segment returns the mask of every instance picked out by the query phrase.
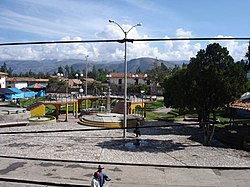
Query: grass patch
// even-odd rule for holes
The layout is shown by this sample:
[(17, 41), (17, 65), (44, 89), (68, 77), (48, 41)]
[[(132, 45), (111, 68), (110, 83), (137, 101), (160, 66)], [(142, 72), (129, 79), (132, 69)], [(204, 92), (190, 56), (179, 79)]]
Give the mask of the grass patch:
[(147, 110), (151, 111), (149, 110), (155, 110), (156, 109), (164, 106), (164, 102), (162, 101), (158, 101), (154, 102), (150, 102), (146, 104), (146, 105)]
[(167, 114), (165, 113), (161, 113), (149, 111), (146, 113), (146, 116), (145, 121), (152, 121), (159, 120), (159, 118), (163, 117)]
[(40, 97), (36, 98), (28, 98), (20, 99), (20, 106), (25, 108), (33, 104), (38, 102), (47, 101), (48, 100), (47, 97)]

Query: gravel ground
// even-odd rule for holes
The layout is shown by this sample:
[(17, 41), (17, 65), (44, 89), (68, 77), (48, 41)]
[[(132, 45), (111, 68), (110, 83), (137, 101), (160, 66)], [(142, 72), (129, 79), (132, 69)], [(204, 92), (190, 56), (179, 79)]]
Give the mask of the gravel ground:
[[(85, 127), (78, 124), (76, 119), (71, 118), (68, 122), (58, 122), (52, 125), (33, 125), (21, 127), (0, 128), (0, 155), (9, 156), (32, 157), (40, 158), (61, 159), (110, 162), (140, 163), (149, 164), (176, 165), (191, 166), (210, 166), (241, 167), (250, 167), (250, 153), (246, 151), (233, 149), (229, 148), (220, 142), (215, 140), (212, 141), (212, 146), (202, 146), (202, 132), (197, 126), (188, 126), (182, 127), (174, 126), (158, 128), (142, 129), (141, 132), (142, 136), (137, 139), (132, 130), (128, 130), (126, 139), (122, 138), (123, 130), (91, 131), (57, 132), (52, 133), (12, 134), (2, 134), (5, 132), (13, 132), (63, 130), (88, 129), (92, 127)], [(175, 123), (165, 122), (148, 122), (144, 125), (176, 125)]]

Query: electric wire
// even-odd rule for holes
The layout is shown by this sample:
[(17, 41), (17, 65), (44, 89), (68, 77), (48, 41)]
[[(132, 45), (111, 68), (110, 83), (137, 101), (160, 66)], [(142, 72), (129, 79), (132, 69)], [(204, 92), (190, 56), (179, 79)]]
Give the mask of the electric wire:
[(117, 43), (132, 42), (130, 43), (137, 42), (154, 42), (180, 41), (207, 41), (211, 40), (218, 41), (237, 40), (250, 40), (250, 37), (198, 37), (194, 38), (155, 38), (131, 39), (127, 38), (121, 39), (117, 39), (97, 40), (75, 40), (55, 41), (41, 41), (21, 42), (14, 42), (0, 43), (0, 46), (9, 46), (28, 45), (36, 45), (55, 44), (68, 44), (87, 43), (112, 43), (119, 42)]

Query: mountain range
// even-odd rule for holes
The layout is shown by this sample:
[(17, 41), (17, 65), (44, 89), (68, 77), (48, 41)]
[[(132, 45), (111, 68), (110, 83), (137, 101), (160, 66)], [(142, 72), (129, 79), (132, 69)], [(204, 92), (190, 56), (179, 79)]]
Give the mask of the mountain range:
[[(5, 62), (8, 68), (12, 68), (13, 72), (18, 74), (27, 72), (31, 70), (33, 72), (38, 73), (40, 72), (47, 73), (47, 72), (51, 74), (58, 71), (58, 67), (65, 67), (66, 65), (71, 66), (76, 70), (78, 69), (81, 70), (85, 70), (86, 65), (86, 61), (78, 59), (71, 59), (59, 60), (53, 59), (55, 60), (42, 60), (38, 61), (30, 60), (10, 60), (0, 61), (0, 66), (2, 66)], [(151, 70), (156, 62), (159, 66), (162, 63), (166, 65), (169, 68), (174, 68), (177, 64), (177, 66), (188, 63), (188, 61), (187, 60), (179, 61), (168, 61), (158, 60), (154, 58), (148, 58), (144, 57), (146, 58), (141, 58), (133, 59), (128, 61), (128, 72), (135, 73), (138, 68), (142, 71)], [(87, 62), (88, 70), (91, 71), (94, 65), (96, 69), (105, 69), (108, 71), (123, 72), (124, 70), (124, 61), (100, 62), (93, 61), (89, 61)]]

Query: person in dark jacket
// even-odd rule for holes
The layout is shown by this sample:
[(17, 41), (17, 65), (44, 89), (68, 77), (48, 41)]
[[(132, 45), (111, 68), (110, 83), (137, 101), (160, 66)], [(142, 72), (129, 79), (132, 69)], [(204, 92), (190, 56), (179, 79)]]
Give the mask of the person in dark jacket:
[(99, 175), (99, 177), (100, 187), (104, 187), (105, 181), (110, 181), (111, 180), (108, 175), (105, 174), (101, 171), (105, 168), (104, 167), (103, 168), (100, 164), (97, 169), (97, 171)]

